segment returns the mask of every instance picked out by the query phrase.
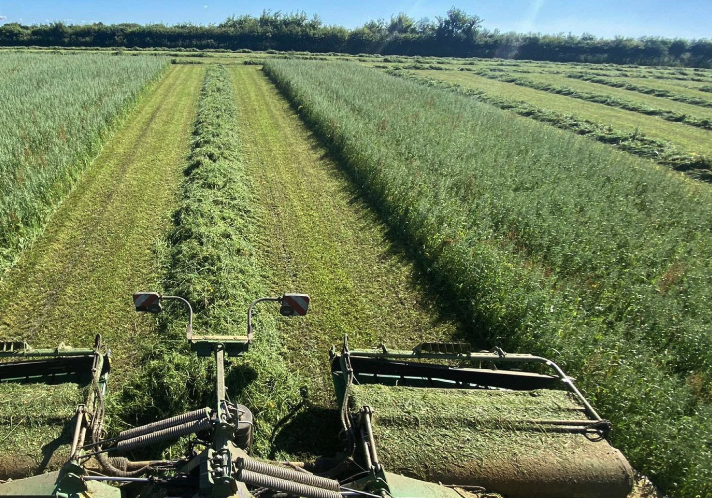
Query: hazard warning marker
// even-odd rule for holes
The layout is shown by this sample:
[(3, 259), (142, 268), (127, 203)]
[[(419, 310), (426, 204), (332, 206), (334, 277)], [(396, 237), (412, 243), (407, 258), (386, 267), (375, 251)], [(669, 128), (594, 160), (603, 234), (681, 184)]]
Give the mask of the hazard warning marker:
[(280, 313), (285, 316), (303, 316), (307, 314), (310, 301), (310, 297), (305, 294), (285, 294), (282, 298), (282, 305), (280, 309)]
[(145, 312), (156, 313), (161, 311), (160, 300), (160, 294), (153, 292), (141, 292), (133, 294), (133, 301), (137, 312)]

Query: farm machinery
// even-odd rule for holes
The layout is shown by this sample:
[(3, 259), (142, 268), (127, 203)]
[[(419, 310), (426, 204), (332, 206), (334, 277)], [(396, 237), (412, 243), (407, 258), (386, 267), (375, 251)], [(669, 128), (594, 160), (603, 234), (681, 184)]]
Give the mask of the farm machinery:
[[(310, 297), (299, 293), (255, 300), (249, 307), (246, 336), (194, 335), (191, 305), (181, 297), (138, 292), (133, 299), (137, 312), (159, 313), (166, 300), (180, 301), (190, 312), (185, 337), (196, 355), (215, 358), (215, 404), (108, 436), (104, 426), (111, 353), (97, 336), (93, 349), (58, 348), (38, 351), (21, 342), (1, 343), (0, 383), (62, 385), (74, 382), (85, 396), (66, 425), (65, 435), (69, 444), (56, 470), (28, 477), (6, 473), (1, 478), (15, 477), (0, 485), (0, 496), (36, 496), (118, 498), (176, 497), (306, 498), (470, 498), (500, 495), (513, 498), (625, 498), (633, 488), (633, 472), (622, 454), (606, 441), (611, 425), (599, 416), (572, 381), (555, 363), (539, 356), (506, 353), (500, 349), (477, 352), (465, 343), (422, 343), (412, 350), (350, 349), (347, 338), (329, 353), (344, 452), (304, 462), (279, 462), (260, 459), (249, 454), (253, 440), (253, 415), (248, 407), (229, 400), (225, 378), (225, 359), (241, 357), (253, 343), (252, 315), (255, 305), (264, 301), (279, 302), (282, 316), (306, 315)], [(129, 458), (138, 450), (173, 441), (183, 438), (185, 453), (179, 458), (137, 461)], [(42, 469), (49, 469), (46, 457)]]

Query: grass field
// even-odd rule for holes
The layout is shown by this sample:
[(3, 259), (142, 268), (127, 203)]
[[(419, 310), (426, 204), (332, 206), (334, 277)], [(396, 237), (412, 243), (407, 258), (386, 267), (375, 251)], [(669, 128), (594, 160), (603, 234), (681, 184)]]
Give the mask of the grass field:
[[(352, 346), (412, 346), (424, 340), (466, 339), (484, 348), (498, 343), (506, 349), (550, 355), (572, 373), (600, 411), (614, 421), (614, 444), (674, 497), (708, 496), (712, 479), (712, 337), (710, 333), (711, 187), (589, 140), (477, 102), (475, 98), (384, 75), (379, 69), (410, 66), (417, 76), (455, 83), (510, 102), (519, 101), (634, 135), (638, 133), (671, 144), (682, 154), (712, 156), (711, 132), (688, 125), (482, 77), (458, 67), (482, 68), (558, 84), (587, 84), (603, 93), (618, 89), (566, 77), (583, 71), (623, 79), (622, 72), (637, 76), (635, 85), (680, 88), (709, 98), (709, 94), (684, 87), (708, 85), (709, 71), (458, 59), (318, 56), (319, 61), (270, 61), (267, 68), (275, 86), (254, 63), (276, 54), (214, 53), (196, 56), (175, 52), (175, 64), (140, 99), (54, 215), (34, 245), (25, 250), (0, 287), (0, 338), (22, 338), (37, 346), (52, 346), (62, 341), (83, 347), (101, 332), (114, 351), (111, 405), (112, 431), (209, 404), (214, 382), (211, 363), (193, 358), (185, 347), (183, 315), (173, 308), (159, 320), (135, 315), (128, 296), (141, 288), (188, 296), (197, 310), (196, 330), (241, 335), (247, 306), (253, 298), (293, 291), (312, 295), (310, 314), (303, 319), (281, 320), (268, 305), (258, 311), (255, 349), (228, 369), (230, 396), (250, 407), (256, 416), (257, 455), (290, 458), (335, 453), (341, 449), (326, 358), (328, 348), (348, 335)], [(621, 89), (642, 102), (651, 97), (681, 112), (681, 104), (709, 114), (710, 109)], [(379, 70), (339, 62), (345, 58)]]
[[(636, 91), (622, 88), (616, 88), (598, 83), (581, 80), (564, 75), (540, 73), (526, 75), (527, 80), (561, 86), (565, 86), (581, 92), (595, 93), (621, 99), (652, 108), (678, 113), (701, 119), (712, 119), (712, 110), (705, 105), (712, 105), (712, 99), (700, 97), (704, 101), (703, 105), (695, 105), (666, 98), (650, 95)], [(640, 84), (640, 88), (649, 86)], [(603, 81), (611, 81), (609, 78)]]
[(0, 57), (0, 101), (4, 102), (0, 110), (0, 279), (24, 247), (28, 246), (41, 231), (45, 222), (98, 152), (116, 120), (127, 111), (147, 83), (160, 77), (167, 66), (168, 58), (143, 57), (119, 58), (108, 55), (84, 54), (62, 57), (44, 53), (2, 53)]
[[(563, 95), (559, 95), (510, 83), (493, 80), (467, 72), (435, 71), (420, 70), (413, 72), (418, 76), (470, 89), (515, 105), (520, 102), (562, 115), (584, 122), (590, 122), (614, 132), (647, 138), (666, 144), (670, 144), (672, 156), (683, 156), (682, 161), (686, 162), (684, 157), (703, 164), (703, 171), (709, 170), (709, 160), (703, 159), (712, 157), (712, 131), (692, 127), (679, 123), (673, 123), (651, 116), (616, 108), (579, 100)], [(648, 154), (643, 146), (642, 152), (644, 156), (665, 162), (665, 155)]]
[(199, 67), (175, 66), (145, 98), (103, 150), (69, 198), (64, 202), (32, 249), (26, 252), (7, 276), (0, 290), (0, 337), (26, 340), (35, 347), (53, 347), (64, 341), (78, 347), (89, 347), (96, 333), (101, 333), (114, 351), (115, 372), (112, 383), (119, 387), (134, 367), (131, 360), (141, 340), (154, 341), (147, 329), (139, 325), (132, 308), (131, 295), (140, 288), (151, 287), (161, 280), (161, 267), (157, 266), (155, 251), (170, 223), (195, 108), (196, 97), (204, 70)]
[[(709, 188), (675, 177), (605, 147), (522, 120), (512, 120), (506, 114), (460, 96), (398, 80), (349, 64), (269, 61), (268, 72), (316, 131), (347, 164), (357, 184), (367, 185), (369, 194), (389, 223), (431, 269), (432, 279), (452, 301), (463, 303), (462, 315), (473, 324), (469, 337), (482, 347), (502, 335), (505, 347), (537, 351), (561, 360), (579, 377), (598, 407), (620, 427), (614, 439), (637, 465), (672, 490), (677, 479), (684, 480), (688, 491), (704, 489), (709, 456), (704, 449), (712, 434), (705, 417), (712, 363), (703, 345), (709, 341), (706, 279), (710, 231), (704, 220), (712, 207)], [(641, 395), (644, 403), (630, 404)]]
[[(284, 348), (282, 352), (290, 369), (310, 381), (310, 416), (302, 414), (299, 422), (282, 431), (276, 450), (298, 452), (295, 442), (306, 443), (301, 436), (315, 430), (324, 419), (318, 415), (335, 405), (326, 355), (329, 348), (342, 343), (345, 333), (353, 347), (372, 347), (384, 341), (390, 346), (411, 347), (425, 340), (448, 339), (457, 335), (457, 324), (438, 313), (435, 301), (419, 286), (414, 268), (389, 241), (386, 230), (315, 137), (307, 131), (287, 102), (254, 65), (231, 69), (240, 115), (240, 133), (244, 140), (243, 159), (253, 182), (259, 208), (257, 259), (262, 267), (271, 269), (270, 291), (275, 295), (289, 291), (309, 293), (312, 297), (310, 313), (304, 319), (279, 322)], [(337, 443), (338, 423), (334, 412), (326, 421), (334, 428), (309, 444), (312, 453), (319, 452), (319, 446), (331, 447)]]
[(686, 96), (712, 101), (712, 94), (699, 90), (699, 88), (708, 85), (712, 82), (696, 82), (688, 80), (670, 80), (647, 78), (616, 78), (638, 85), (642, 85), (653, 88), (679, 93)]

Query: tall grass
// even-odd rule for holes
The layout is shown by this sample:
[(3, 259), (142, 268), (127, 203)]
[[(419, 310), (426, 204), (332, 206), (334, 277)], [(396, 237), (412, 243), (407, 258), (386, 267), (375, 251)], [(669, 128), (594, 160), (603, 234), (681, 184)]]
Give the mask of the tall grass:
[(577, 378), (601, 412), (615, 423), (613, 442), (624, 450), (632, 463), (674, 496), (709, 496), (712, 491), (712, 329), (712, 224), (712, 195), (707, 185), (693, 183), (584, 138), (525, 121), (471, 99), (350, 64), (269, 60), (264, 70), (291, 100), (298, 111), (345, 164), (355, 182), (362, 187), (396, 233), (403, 238), (444, 296), (461, 306), (461, 316), (472, 324), (472, 340), (484, 347), (500, 341), (506, 349), (541, 353), (561, 362)]
[[(266, 270), (258, 265), (253, 244), (256, 238), (256, 216), (251, 183), (245, 172), (240, 153), (241, 141), (237, 130), (239, 115), (230, 78), (224, 67), (216, 64), (208, 69), (199, 100), (193, 142), (174, 227), (169, 236), (170, 263), (166, 271), (165, 292), (184, 297), (192, 303), (196, 314), (194, 328), (197, 335), (246, 335), (246, 311), (250, 303), (268, 292)], [(141, 361), (142, 368), (133, 385), (126, 389), (115, 408), (120, 418), (129, 425), (152, 421), (208, 405), (213, 406), (215, 393), (214, 364), (213, 359), (199, 359), (187, 347), (184, 326), (177, 309), (162, 318), (163, 335), (160, 343), (147, 348)], [(267, 456), (275, 427), (282, 418), (301, 401), (299, 379), (289, 371), (281, 355), (282, 349), (273, 313), (258, 310), (255, 326), (255, 343), (250, 352), (228, 371), (228, 395), (233, 399), (249, 406), (255, 415), (256, 443), (254, 453)]]
[(168, 59), (152, 57), (121, 57), (94, 54), (66, 55), (27, 53), (2, 53), (0, 57), (0, 165), (0, 273), (12, 264), (20, 251), (32, 241), (52, 212), (70, 190), (76, 180), (98, 152), (117, 116), (126, 111), (148, 82), (159, 77), (167, 66)]

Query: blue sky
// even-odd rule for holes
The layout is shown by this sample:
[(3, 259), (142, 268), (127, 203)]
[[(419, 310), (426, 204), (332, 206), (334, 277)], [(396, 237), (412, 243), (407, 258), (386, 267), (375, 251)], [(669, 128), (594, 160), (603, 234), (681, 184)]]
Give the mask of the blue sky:
[(353, 28), (369, 20), (379, 18), (389, 19), (392, 14), (404, 12), (416, 18), (442, 16), (452, 5), (483, 18), (485, 28), (504, 31), (581, 34), (586, 32), (605, 37), (619, 35), (637, 37), (644, 35), (689, 38), (712, 38), (712, 0), (602, 0), (594, 1), (550, 0), (483, 0), (464, 2), (419, 0), (386, 2), (375, 0), (362, 0), (345, 2), (334, 0), (305, 0), (301, 2), (290, 2), (278, 0), (245, 2), (220, 0), (180, 0), (176, 1), (146, 0), (105, 1), (101, 0), (78, 0), (70, 2), (42, 0), (0, 2), (0, 22), (43, 23), (59, 20), (69, 23), (103, 22), (108, 23), (128, 22), (173, 24), (188, 21), (198, 24), (220, 23), (228, 16), (246, 14), (259, 15), (263, 9), (287, 12), (301, 10), (310, 15), (317, 13), (326, 24), (335, 24)]

